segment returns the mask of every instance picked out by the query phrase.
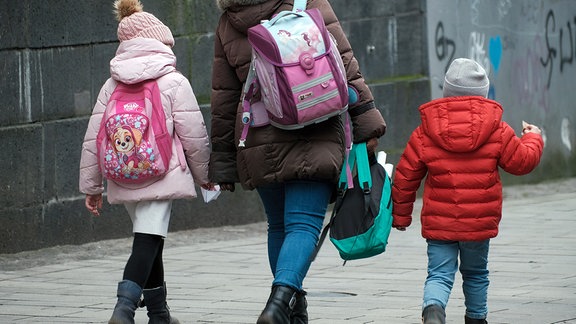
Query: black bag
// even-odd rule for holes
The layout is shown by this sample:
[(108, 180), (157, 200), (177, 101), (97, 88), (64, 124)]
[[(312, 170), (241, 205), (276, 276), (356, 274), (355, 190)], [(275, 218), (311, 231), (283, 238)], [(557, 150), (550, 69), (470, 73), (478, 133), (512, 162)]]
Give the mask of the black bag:
[[(392, 224), (392, 203), (391, 194), (392, 184), (390, 178), (382, 165), (375, 160), (370, 163), (367, 152), (366, 143), (354, 144), (342, 169), (340, 177), (338, 194), (329, 223), (323, 230), (316, 250), (312, 258), (314, 259), (327, 235), (330, 231), (330, 240), (336, 248), (344, 261), (366, 258), (380, 254), (385, 251)], [(349, 170), (357, 170), (357, 174), (353, 179), (353, 187), (349, 188)]]

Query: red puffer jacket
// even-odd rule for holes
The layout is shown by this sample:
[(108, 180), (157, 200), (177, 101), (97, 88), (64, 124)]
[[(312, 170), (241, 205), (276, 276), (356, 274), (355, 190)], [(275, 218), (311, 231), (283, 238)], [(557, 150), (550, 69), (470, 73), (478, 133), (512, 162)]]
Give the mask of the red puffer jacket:
[(394, 203), (393, 210), (393, 227), (406, 227), (411, 224), (413, 207), (417, 190), (426, 175), (423, 197), (423, 206), (421, 214), (422, 236), (427, 239), (463, 241), (479, 241), (497, 236), (502, 208), (502, 187), (498, 168), (515, 175), (522, 175), (531, 172), (539, 163), (544, 144), (541, 135), (530, 133), (518, 138), (511, 127), (501, 120), (503, 107), (495, 101), (476, 96), (471, 97), (451, 97), (434, 100), (420, 107), (421, 125), (413, 132), (397, 166), (392, 194)]

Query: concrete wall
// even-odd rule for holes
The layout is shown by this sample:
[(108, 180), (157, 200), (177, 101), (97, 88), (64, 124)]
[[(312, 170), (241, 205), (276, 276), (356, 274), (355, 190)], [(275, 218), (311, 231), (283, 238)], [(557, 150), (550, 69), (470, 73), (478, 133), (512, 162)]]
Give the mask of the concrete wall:
[[(131, 235), (130, 221), (122, 207), (105, 205), (102, 217), (92, 218), (84, 208), (84, 196), (78, 192), (77, 177), (81, 144), (89, 116), (100, 87), (109, 75), (108, 64), (117, 49), (116, 24), (112, 12), (112, 1), (92, 0), (16, 1), (0, 0), (0, 104), (3, 112), (0, 116), (0, 208), (0, 253), (10, 253), (57, 245), (76, 244)], [(332, 4), (350, 38), (366, 78), (371, 83), (379, 106), (390, 125), (388, 134), (381, 142), (381, 146), (400, 153), (408, 130), (418, 122), (413, 108), (430, 98), (425, 32), (425, 2), (421, 0), (396, 0), (392, 1), (364, 0), (360, 2), (333, 0)], [(146, 11), (152, 12), (171, 28), (176, 39), (174, 50), (178, 58), (178, 67), (190, 80), (207, 119), (209, 114), (210, 79), (213, 33), (219, 14), (214, 2), (209, 0), (142, 0)], [(265, 220), (261, 204), (255, 193), (238, 190), (235, 194), (225, 193), (215, 202), (207, 205), (200, 200), (175, 202), (171, 226), (172, 231), (196, 228), (248, 223)]]
[[(388, 152), (391, 160), (396, 163), (408, 137), (419, 122), (418, 105), (439, 96), (443, 74), (451, 59), (457, 57), (471, 57), (480, 61), (491, 74), (491, 97), (501, 102), (505, 110), (504, 119), (519, 131), (521, 119), (540, 125), (545, 129), (546, 147), (541, 166), (528, 177), (505, 177), (505, 183), (537, 181), (549, 178), (567, 177), (576, 175), (575, 138), (576, 66), (576, 1), (570, 0), (387, 0), (331, 0), (332, 4), (350, 40), (365, 77), (373, 90), (379, 108), (388, 122), (388, 133), (380, 140), (380, 147)], [(109, 75), (108, 64), (117, 47), (116, 25), (112, 12), (112, 1), (91, 0), (19, 1), (0, 0), (0, 102), (3, 112), (0, 116), (0, 191), (0, 253), (10, 253), (57, 245), (82, 243), (130, 235), (130, 221), (122, 207), (106, 205), (104, 213), (100, 218), (91, 217), (84, 207), (84, 198), (77, 190), (77, 176), (81, 143), (90, 113), (100, 87)], [(211, 59), (214, 29), (219, 12), (211, 0), (142, 0), (146, 10), (155, 14), (171, 28), (176, 39), (174, 50), (178, 58), (178, 67), (190, 80), (207, 119), (209, 119)], [(225, 193), (215, 202), (207, 205), (199, 200), (175, 202), (171, 231), (260, 221), (265, 220), (261, 204), (255, 193), (238, 190), (235, 194)]]
[(428, 56), (430, 68), (430, 82), (432, 98), (442, 97), (441, 88), (445, 71), (453, 58), (462, 57), (472, 58), (480, 62), (489, 73), (491, 83), (489, 96), (503, 104), (505, 120), (520, 133), (522, 119), (542, 127), (544, 131), (545, 149), (541, 164), (532, 174), (522, 177), (506, 177), (507, 182), (535, 181), (543, 179), (574, 176), (576, 172), (576, 93), (575, 89), (576, 79), (576, 0), (529, 0), (523, 1), (501, 0), (427, 0)]

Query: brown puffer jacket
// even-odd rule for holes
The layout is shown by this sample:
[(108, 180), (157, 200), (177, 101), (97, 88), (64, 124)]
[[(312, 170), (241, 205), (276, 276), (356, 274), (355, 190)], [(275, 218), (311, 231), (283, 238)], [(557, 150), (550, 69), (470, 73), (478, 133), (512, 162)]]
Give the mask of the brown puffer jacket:
[[(251, 47), (246, 37), (247, 29), (283, 10), (292, 10), (293, 0), (216, 0), (219, 7), (223, 11), (216, 30), (212, 79), (211, 112), (211, 130), (212, 152), (210, 162), (210, 180), (216, 183), (231, 183), (240, 182), (245, 189), (251, 190), (257, 187), (271, 183), (295, 180), (313, 180), (337, 182), (345, 151), (343, 124), (341, 118), (335, 117), (321, 123), (309, 126), (299, 130), (281, 130), (272, 126), (250, 128), (245, 148), (238, 148), (238, 142), (242, 128), (241, 118), (242, 108), (240, 101), (243, 84), (247, 76), (251, 55)], [(353, 142), (362, 142), (372, 138), (378, 138), (384, 134), (386, 127), (383, 117), (375, 107), (372, 94), (363, 79), (349, 43), (328, 0), (309, 0), (306, 8), (318, 8), (322, 13), (328, 29), (335, 38), (346, 67), (349, 84), (359, 92), (359, 101), (349, 107), (353, 128)]]

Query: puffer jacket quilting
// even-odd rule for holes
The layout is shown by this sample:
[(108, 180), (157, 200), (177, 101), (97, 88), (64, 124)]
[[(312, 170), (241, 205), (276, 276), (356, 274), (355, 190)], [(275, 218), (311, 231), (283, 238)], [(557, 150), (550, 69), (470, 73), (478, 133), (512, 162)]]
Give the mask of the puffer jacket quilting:
[(502, 210), (502, 186), (498, 168), (515, 175), (521, 175), (531, 172), (539, 163), (543, 147), (543, 141), (540, 135), (529, 133), (518, 138), (511, 127), (501, 120), (502, 108), (498, 102), (480, 97), (450, 97), (434, 100), (421, 106), (420, 110), (422, 122), (412, 134), (396, 168), (393, 189), (393, 227), (406, 227), (411, 225), (413, 206), (420, 183), (424, 179), (423, 207), (421, 212), (422, 234), (425, 239), (464, 241), (479, 241), (497, 236)]
[(161, 180), (140, 184), (128, 185), (107, 181), (107, 198), (110, 203), (119, 203), (149, 200), (191, 198), (196, 197), (194, 181), (200, 184), (208, 183), (208, 167), (210, 147), (208, 135), (200, 109), (188, 80), (175, 69), (176, 59), (170, 48), (154, 39), (137, 38), (121, 43), (115, 57), (111, 62), (111, 77), (105, 83), (101, 89), (86, 131), (80, 165), (80, 174), (79, 183), (81, 192), (87, 194), (98, 194), (104, 191), (103, 178), (98, 165), (96, 145), (96, 139), (107, 102), (115, 88), (118, 80), (127, 83), (135, 83), (150, 79), (157, 79), (165, 114), (168, 131), (174, 136), (178, 136), (182, 144), (187, 162), (183, 170), (180, 165), (176, 152), (177, 146), (173, 143), (173, 152), (169, 165), (170, 170)]
[[(283, 10), (291, 10), (293, 5), (292, 0), (216, 0), (219, 7), (224, 10), (216, 30), (212, 79), (212, 94), (211, 99), (212, 119), (211, 132), (212, 152), (210, 162), (210, 179), (214, 182), (240, 182), (246, 190), (275, 182), (282, 182), (301, 179), (337, 182), (340, 168), (343, 162), (345, 150), (343, 124), (341, 118), (336, 117), (320, 124), (312, 125), (300, 130), (284, 131), (271, 126), (250, 129), (246, 143), (246, 147), (241, 149), (237, 147), (242, 127), (241, 119), (242, 109), (240, 100), (243, 84), (246, 79), (251, 56), (251, 48), (246, 36), (247, 29)], [(335, 38), (346, 67), (348, 82), (359, 92), (359, 101), (349, 107), (353, 127), (353, 140), (358, 143), (384, 134), (386, 126), (381, 114), (375, 107), (373, 97), (361, 74), (350, 45), (328, 1), (324, 0), (309, 0), (306, 8), (318, 8), (322, 13), (328, 29)]]

